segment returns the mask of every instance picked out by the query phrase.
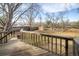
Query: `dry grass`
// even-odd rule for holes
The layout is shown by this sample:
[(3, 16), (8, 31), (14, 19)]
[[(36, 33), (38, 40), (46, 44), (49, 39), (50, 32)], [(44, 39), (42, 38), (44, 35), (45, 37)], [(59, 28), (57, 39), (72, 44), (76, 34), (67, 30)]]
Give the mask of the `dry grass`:
[(69, 29), (65, 31), (58, 31), (46, 30), (41, 31), (37, 30), (37, 32), (45, 33), (52, 34), (60, 35), (64, 36), (77, 37), (79, 36), (79, 29), (75, 29), (71, 28), (73, 29)]

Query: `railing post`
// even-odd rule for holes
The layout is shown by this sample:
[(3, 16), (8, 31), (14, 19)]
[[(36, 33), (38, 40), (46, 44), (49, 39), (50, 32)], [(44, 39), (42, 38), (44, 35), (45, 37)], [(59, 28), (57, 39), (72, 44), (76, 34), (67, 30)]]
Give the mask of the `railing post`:
[(65, 42), (65, 55), (68, 56), (68, 39), (66, 39)]

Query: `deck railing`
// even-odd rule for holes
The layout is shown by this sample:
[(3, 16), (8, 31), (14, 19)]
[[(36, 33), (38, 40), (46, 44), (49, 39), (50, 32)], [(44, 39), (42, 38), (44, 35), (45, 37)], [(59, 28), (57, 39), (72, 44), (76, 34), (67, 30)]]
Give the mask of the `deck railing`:
[(0, 44), (7, 43), (9, 39), (10, 39), (15, 36), (15, 35), (18, 30), (14, 30), (10, 31), (4, 31), (0, 32)]
[(57, 55), (61, 55), (60, 56), (62, 55), (65, 56), (71, 55), (71, 56), (75, 55), (75, 47), (73, 37), (67, 37), (56, 35), (52, 35), (44, 33), (28, 32), (21, 32), (21, 36), (20, 37), (22, 40), (23, 41), (37, 47), (39, 47), (46, 50), (51, 53), (53, 53)]

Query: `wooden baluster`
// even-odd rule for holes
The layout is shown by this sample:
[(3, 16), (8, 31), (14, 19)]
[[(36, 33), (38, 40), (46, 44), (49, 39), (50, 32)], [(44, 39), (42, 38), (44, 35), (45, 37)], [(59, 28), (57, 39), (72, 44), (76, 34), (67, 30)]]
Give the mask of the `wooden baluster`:
[(33, 37), (32, 39), (32, 33), (30, 33), (31, 41), (30, 42), (32, 46), (33, 44), (33, 39), (32, 41)]
[(38, 34), (36, 34), (37, 44), (37, 48), (38, 46)]
[(40, 44), (42, 48), (42, 35), (40, 35)]
[(12, 37), (12, 31), (10, 34), (10, 40)]
[(33, 45), (35, 45), (35, 32), (33, 35), (33, 43), (34, 41)]
[(49, 48), (50, 48), (49, 44), (50, 44), (49, 40), (49, 36), (48, 39), (48, 49), (50, 53), (50, 49)]
[(3, 33), (0, 34), (1, 35), (0, 38), (0, 44), (2, 44), (3, 43), (1, 37), (2, 39), (2, 35)]
[(31, 37), (30, 39), (30, 34), (29, 32), (29, 37), (28, 42), (30, 45), (30, 41)]
[[(7, 43), (8, 39), (7, 40), (7, 36), (5, 38), (5, 43)], [(6, 32), (5, 35), (7, 35), (7, 34)]]
[(35, 32), (34, 35), (34, 44), (36, 47), (36, 41)]
[(38, 46), (37, 39), (37, 34), (35, 34), (36, 38), (36, 46)]
[(43, 36), (41, 36), (41, 43), (43, 47)]
[(22, 41), (24, 41), (24, 36), (22, 31)]
[(38, 48), (39, 46), (39, 34), (37, 35), (38, 43)]
[(41, 36), (40, 34), (38, 38), (39, 40), (39, 48), (41, 45), (41, 41), (40, 36)]
[(5, 35), (5, 31), (3, 36), (4, 38), (4, 42), (5, 44), (5, 37), (4, 37)]
[(41, 47), (41, 35), (39, 35), (39, 39), (40, 43), (39, 41), (39, 47)]
[(12, 37), (12, 31), (10, 34), (10, 40)]
[(75, 53), (75, 42), (76, 41), (72, 40), (73, 42), (73, 56), (77, 55)]
[(65, 55), (68, 56), (68, 39), (66, 39), (65, 42)]
[(33, 46), (35, 41), (34, 34), (33, 32), (33, 34)]
[(56, 39), (55, 37), (56, 45), (55, 49), (56, 51), (55, 51), (57, 55), (57, 37)]
[(33, 37), (31, 32), (31, 43), (33, 46)]
[(29, 35), (29, 41), (28, 39), (29, 43), (30, 44), (31, 37), (30, 36), (30, 32)]
[(36, 33), (34, 37), (35, 37), (35, 47), (36, 45)]
[(46, 36), (44, 36), (44, 45), (46, 45)]
[(40, 47), (40, 35), (38, 35), (38, 44), (39, 42), (38, 46)]
[(51, 43), (51, 50), (53, 54), (53, 38), (52, 36)]
[(26, 39), (25, 37), (26, 44), (28, 40), (28, 38), (27, 33), (25, 33)]
[(24, 39), (26, 42), (27, 44), (27, 33), (24, 33), (25, 38)]
[(45, 46), (46, 44), (46, 36), (44, 36)]
[(60, 56), (62, 53), (62, 39), (60, 39)]
[(13, 38), (14, 36), (14, 30), (13, 32)]

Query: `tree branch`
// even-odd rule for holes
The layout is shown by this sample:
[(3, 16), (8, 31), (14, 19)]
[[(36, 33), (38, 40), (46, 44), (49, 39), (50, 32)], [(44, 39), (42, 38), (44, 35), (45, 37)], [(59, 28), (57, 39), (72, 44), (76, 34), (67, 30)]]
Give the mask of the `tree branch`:
[(32, 6), (31, 5), (28, 9), (21, 13), (18, 17), (12, 24), (9, 28), (10, 29), (19, 19), (23, 14), (29, 10)]
[(5, 24), (0, 18), (0, 22), (3, 27)]
[(20, 8), (18, 7), (22, 5), (22, 3), (17, 3), (13, 9), (12, 7), (12, 11), (13, 13), (16, 9)]

